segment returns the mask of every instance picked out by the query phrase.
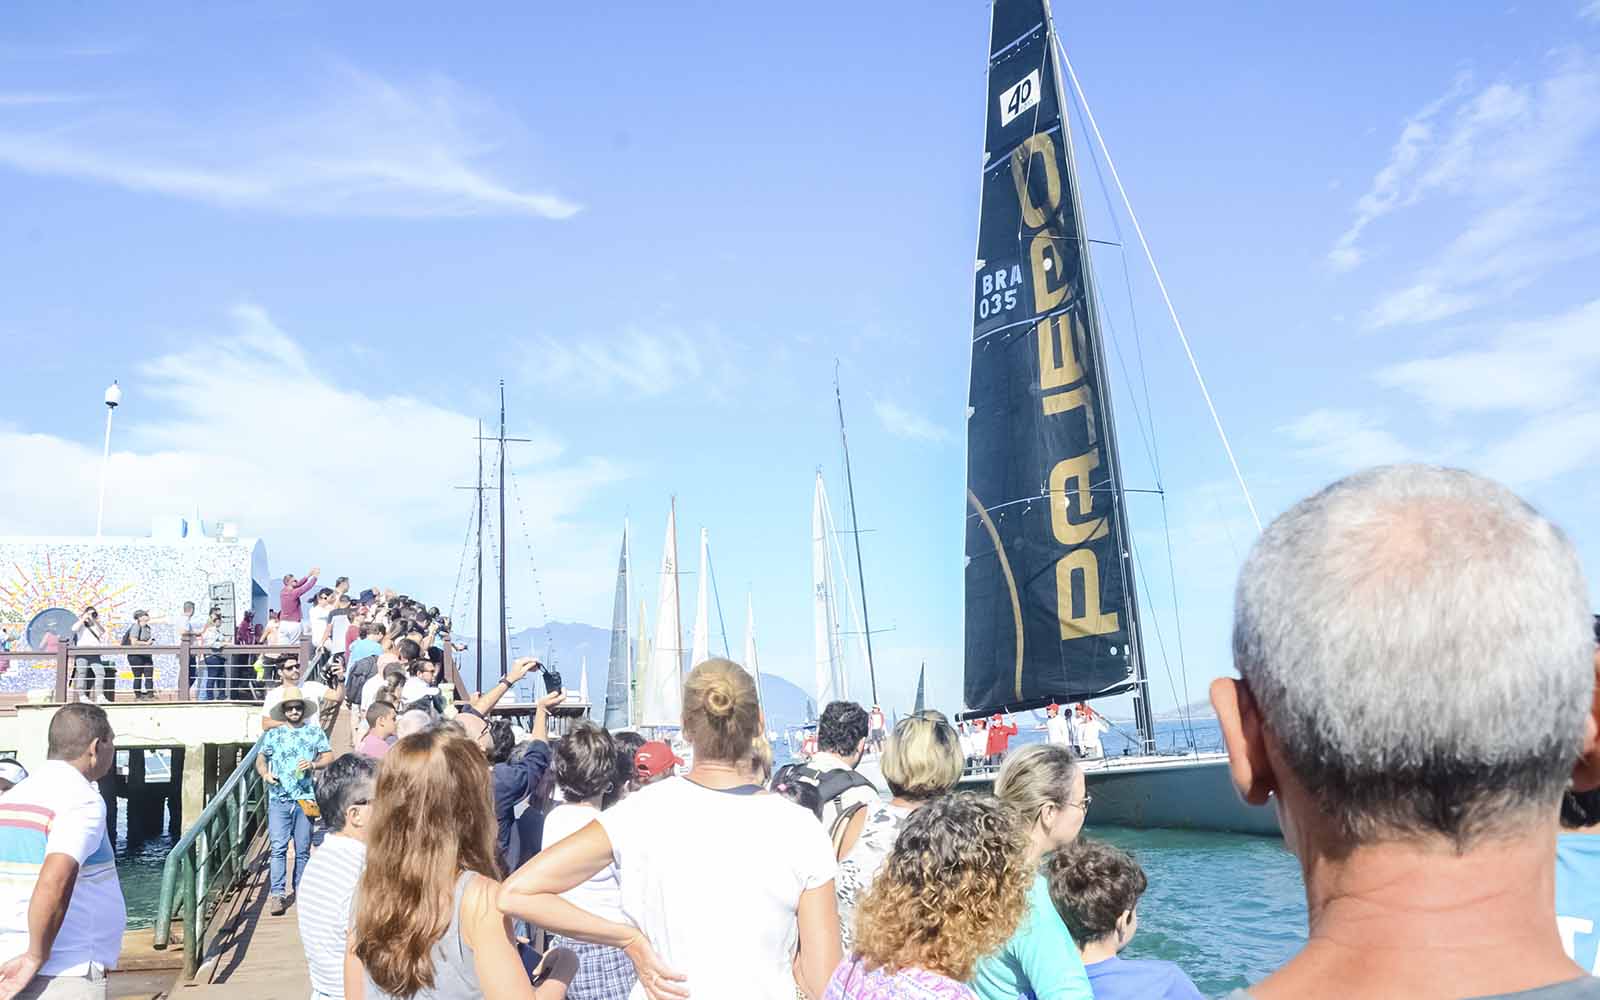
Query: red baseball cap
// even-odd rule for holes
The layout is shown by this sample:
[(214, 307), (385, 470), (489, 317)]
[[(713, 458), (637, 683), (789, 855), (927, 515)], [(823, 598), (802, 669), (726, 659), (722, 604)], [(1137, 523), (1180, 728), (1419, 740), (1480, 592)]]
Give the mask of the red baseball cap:
[(636, 752), (634, 760), (636, 776), (641, 780), (648, 780), (659, 776), (675, 766), (681, 765), (685, 762), (676, 755), (668, 744), (663, 741), (652, 741), (644, 744)]

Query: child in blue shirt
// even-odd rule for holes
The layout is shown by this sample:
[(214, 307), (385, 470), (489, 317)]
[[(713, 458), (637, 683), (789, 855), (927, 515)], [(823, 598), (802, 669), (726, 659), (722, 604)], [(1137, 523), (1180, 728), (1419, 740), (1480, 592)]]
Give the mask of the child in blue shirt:
[(1108, 844), (1082, 839), (1048, 856), (1044, 868), (1051, 900), (1080, 950), (1096, 1000), (1202, 1000), (1202, 995), (1185, 973), (1174, 963), (1156, 960), (1122, 960), (1116, 954), (1131, 941), (1138, 927), (1137, 904), (1149, 882), (1134, 857)]

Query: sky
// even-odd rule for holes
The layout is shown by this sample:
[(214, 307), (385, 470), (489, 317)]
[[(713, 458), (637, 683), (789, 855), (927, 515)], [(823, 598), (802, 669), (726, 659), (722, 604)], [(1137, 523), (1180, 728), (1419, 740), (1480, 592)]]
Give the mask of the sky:
[[(907, 709), (924, 662), (933, 705), (960, 710), (965, 414), (989, 8), (962, 3), (477, 5), (252, 3), (96, 10), (39, 2), (8, 5), (0, 59), (0, 494), (8, 534), (92, 534), (108, 382), (120, 380), (106, 531), (144, 535), (153, 516), (198, 510), (265, 539), (274, 573), (322, 569), (412, 592), (465, 616), (477, 420), (493, 428), (503, 378), (512, 444), (507, 571), (513, 631), (550, 618), (608, 626), (622, 524), (631, 523), (636, 592), (653, 614), (667, 508), (676, 497), (681, 563), (694, 571), (698, 528), (707, 527), (730, 649), (742, 653), (746, 601), (753, 603), (762, 668), (812, 688), (810, 497), (819, 466), (846, 521), (834, 384), (838, 375), (848, 427), (881, 703)], [(1542, 4), (1057, 5), (1058, 25), (1263, 519), (1350, 470), (1399, 459), (1459, 464), (1506, 482), (1564, 527), (1600, 581), (1600, 533), (1592, 514), (1600, 440), (1600, 173), (1600, 0)], [(1125, 213), (1079, 125), (1079, 170), (1103, 301), (1126, 478), (1129, 495), (1156, 709), (1203, 698), (1208, 678), (1228, 673), (1233, 578), (1256, 530)], [(684, 578), (684, 623), (692, 622), (694, 577)]]

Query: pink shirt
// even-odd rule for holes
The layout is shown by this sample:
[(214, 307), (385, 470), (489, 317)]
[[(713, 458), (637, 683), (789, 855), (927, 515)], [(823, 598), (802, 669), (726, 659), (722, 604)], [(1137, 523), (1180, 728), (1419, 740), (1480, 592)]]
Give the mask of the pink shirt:
[(846, 958), (836, 970), (824, 993), (823, 1000), (979, 1000), (973, 990), (965, 984), (936, 973), (918, 968), (902, 968), (891, 974), (880, 968), (867, 971), (860, 959)]
[(375, 759), (380, 759), (388, 752), (392, 745), (391, 741), (370, 731), (358, 746), (356, 752), (360, 755)]

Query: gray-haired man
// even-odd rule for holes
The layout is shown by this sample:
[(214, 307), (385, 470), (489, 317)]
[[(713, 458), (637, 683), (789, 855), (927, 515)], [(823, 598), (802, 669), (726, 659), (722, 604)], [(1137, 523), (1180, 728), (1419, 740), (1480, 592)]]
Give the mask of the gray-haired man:
[(1229, 753), (1233, 781), (1247, 800), (1260, 805), (1275, 795), (1287, 844), (1300, 859), (1310, 911), (1309, 941), (1288, 963), (1244, 995), (1260, 999), (1501, 997), (1553, 1000), (1600, 997), (1600, 980), (1590, 978), (1564, 954), (1553, 907), (1557, 806), (1582, 757), (1596, 753), (1595, 665), (1587, 591), (1575, 553), (1561, 532), (1505, 488), (1463, 471), (1411, 465), (1377, 468), (1343, 479), (1281, 515), (1257, 541), (1237, 586), (1233, 652), (1242, 680), (1218, 679), (1211, 691)]

